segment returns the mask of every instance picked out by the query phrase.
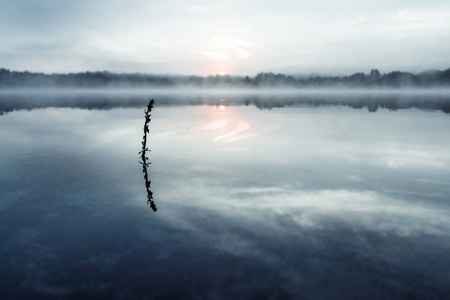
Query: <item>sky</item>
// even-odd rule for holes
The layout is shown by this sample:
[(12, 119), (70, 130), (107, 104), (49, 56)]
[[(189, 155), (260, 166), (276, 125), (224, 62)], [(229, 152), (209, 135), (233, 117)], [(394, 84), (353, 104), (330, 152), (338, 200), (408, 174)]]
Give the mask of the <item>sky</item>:
[(397, 70), (416, 72), (434, 69), (444, 70), (450, 67), (450, 0), (318, 0), (314, 1), (298, 0), (275, 1), (271, 0), (183, 1), (170, 1), (118, 0), (112, 1), (84, 0), (41, 0), (0, 0), (0, 67), (13, 70), (52, 73), (95, 71), (107, 70), (112, 72), (196, 75), (235, 74), (242, 75), (254, 75), (260, 72), (271, 72), (306, 75), (315, 73), (335, 75), (346, 74), (378, 68), (382, 73)]

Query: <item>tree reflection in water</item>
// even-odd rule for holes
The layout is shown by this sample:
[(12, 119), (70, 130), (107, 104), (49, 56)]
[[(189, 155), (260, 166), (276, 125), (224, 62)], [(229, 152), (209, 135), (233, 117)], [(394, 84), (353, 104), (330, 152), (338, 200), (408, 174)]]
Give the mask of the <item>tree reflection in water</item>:
[(152, 98), (149, 103), (145, 112), (145, 123), (143, 129), (144, 132), (142, 144), (142, 149), (139, 153), (141, 156), (141, 161), (138, 163), (142, 164), (145, 182), (147, 193), (147, 202), (155, 213), (158, 210), (153, 199), (153, 194), (150, 188), (151, 186), (151, 181), (149, 180), (147, 168), (152, 162), (148, 162), (148, 158), (145, 154), (150, 151), (147, 147), (147, 133), (149, 133), (149, 124), (151, 120), (151, 111), (153, 107), (154, 101)]

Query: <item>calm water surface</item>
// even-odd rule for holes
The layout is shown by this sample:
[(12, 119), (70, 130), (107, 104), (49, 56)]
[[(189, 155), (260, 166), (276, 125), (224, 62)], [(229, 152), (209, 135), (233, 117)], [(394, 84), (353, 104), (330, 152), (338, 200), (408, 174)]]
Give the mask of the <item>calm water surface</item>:
[(142, 167), (138, 164), (146, 100), (73, 100), (45, 105), (33, 98), (21, 102), (3, 98), (0, 120), (0, 288), (2, 299), (443, 299), (450, 294), (450, 150), (448, 102), (443, 100), (434, 106), (421, 99), (422, 106), (401, 103), (393, 110), (387, 102), (374, 108), (373, 101), (347, 103), (309, 100), (301, 105), (291, 102), (273, 104), (236, 96), (232, 102), (220, 97), (211, 102), (201, 100), (156, 102), (150, 126), (149, 145), (149, 174), (158, 211), (154, 213), (147, 205)]

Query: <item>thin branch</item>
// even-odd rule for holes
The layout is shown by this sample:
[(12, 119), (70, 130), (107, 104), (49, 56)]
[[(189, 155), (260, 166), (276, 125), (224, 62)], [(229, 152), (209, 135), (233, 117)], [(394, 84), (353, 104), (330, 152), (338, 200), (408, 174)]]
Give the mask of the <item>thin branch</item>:
[(147, 205), (148, 203), (155, 213), (157, 210), (155, 203), (153, 200), (153, 194), (150, 189), (151, 183), (150, 179), (148, 178), (148, 174), (147, 167), (152, 163), (147, 161), (148, 157), (146, 156), (146, 152), (150, 152), (146, 145), (147, 143), (147, 133), (149, 133), (149, 124), (151, 120), (151, 113), (154, 103), (153, 98), (149, 103), (145, 111), (145, 123), (143, 129), (144, 134), (142, 144), (142, 150), (138, 153), (142, 159), (139, 163), (143, 165), (143, 170), (145, 182), (147, 193)]

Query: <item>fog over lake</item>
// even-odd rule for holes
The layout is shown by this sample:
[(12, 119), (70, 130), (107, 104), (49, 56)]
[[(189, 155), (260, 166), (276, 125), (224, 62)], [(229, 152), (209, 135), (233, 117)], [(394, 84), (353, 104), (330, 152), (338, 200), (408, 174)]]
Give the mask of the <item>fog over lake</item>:
[[(215, 91), (198, 93), (136, 92), (30, 92), (4, 91), (0, 94), (0, 281), (1, 299), (445, 299), (450, 292), (450, 183), (450, 138), (450, 97), (446, 91), (430, 92), (306, 91), (294, 93), (246, 93)], [(158, 211), (154, 213), (147, 204), (147, 193), (139, 158), (145, 107), (152, 97), (155, 101), (147, 143), (151, 188)]]

